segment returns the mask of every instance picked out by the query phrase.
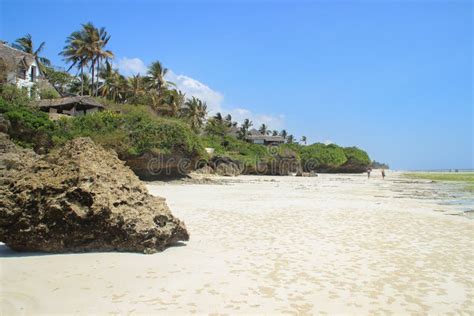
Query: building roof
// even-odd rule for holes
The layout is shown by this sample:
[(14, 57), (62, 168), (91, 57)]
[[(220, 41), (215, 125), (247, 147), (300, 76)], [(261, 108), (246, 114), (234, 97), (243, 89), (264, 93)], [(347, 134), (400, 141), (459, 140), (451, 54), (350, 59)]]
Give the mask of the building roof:
[(31, 54), (26, 53), (20, 50), (14, 48), (0, 41), (0, 58), (4, 60), (9, 71), (16, 71), (18, 65), (22, 62), (28, 67), (35, 61), (35, 57)]
[(250, 135), (261, 135), (261, 132), (254, 128), (253, 128), (249, 130), (248, 133)]
[(89, 96), (75, 96), (71, 97), (66, 97), (55, 99), (45, 99), (38, 101), (38, 107), (43, 108), (69, 108), (74, 105), (78, 105), (84, 108), (92, 108), (96, 107), (100, 108), (104, 108), (104, 106), (93, 98)]
[(263, 140), (267, 142), (284, 142), (284, 138), (281, 136), (274, 136), (259, 134), (261, 135), (249, 135), (245, 138), (248, 140)]

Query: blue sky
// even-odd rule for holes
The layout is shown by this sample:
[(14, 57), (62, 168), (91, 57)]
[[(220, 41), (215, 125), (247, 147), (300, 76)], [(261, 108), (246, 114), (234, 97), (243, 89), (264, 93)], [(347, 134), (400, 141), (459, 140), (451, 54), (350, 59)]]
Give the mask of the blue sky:
[(367, 150), (373, 159), (390, 163), (394, 169), (474, 168), (473, 129), (473, 5), (470, 1), (169, 1), (45, 1), (0, 0), (0, 38), (9, 42), (29, 32), (37, 42), (46, 41), (45, 55), (59, 66), (65, 66), (58, 55), (67, 36), (83, 23), (91, 21), (97, 26), (105, 26), (112, 36), (110, 47), (116, 55), (115, 63), (124, 73), (144, 72), (150, 61), (159, 60), (171, 70), (170, 77), (189, 95), (193, 94), (206, 100), (212, 110), (232, 113), (237, 118), (249, 117), (257, 124), (264, 122), (277, 129), (285, 128), (297, 137), (306, 135), (310, 142), (332, 142), (345, 146), (356, 145)]

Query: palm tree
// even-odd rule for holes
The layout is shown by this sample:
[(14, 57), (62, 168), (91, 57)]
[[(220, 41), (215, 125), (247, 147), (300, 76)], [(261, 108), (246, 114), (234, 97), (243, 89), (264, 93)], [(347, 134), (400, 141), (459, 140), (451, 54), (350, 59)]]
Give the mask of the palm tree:
[(117, 101), (126, 102), (131, 90), (128, 78), (120, 74), (118, 74), (117, 83), (117, 92), (116, 99)]
[(182, 115), (188, 122), (193, 130), (197, 131), (203, 126), (205, 118), (207, 114), (207, 107), (206, 103), (197, 98), (193, 96), (192, 99), (188, 99), (185, 103), (185, 106), (182, 111)]
[(161, 104), (166, 107), (166, 112), (169, 116), (176, 117), (178, 116), (183, 108), (185, 101), (185, 95), (182, 91), (174, 89), (170, 90), (165, 90), (163, 95), (161, 99)]
[[(86, 41), (86, 53), (87, 58), (91, 61), (92, 83), (93, 89), (95, 86), (95, 91), (93, 90), (93, 94), (97, 96), (98, 88), (98, 82), (94, 85), (95, 74), (100, 72), (100, 65), (102, 60), (108, 60), (114, 57), (114, 54), (110, 50), (106, 50), (105, 47), (108, 43), (111, 37), (103, 26), (99, 29), (94, 26), (91, 22), (82, 25), (83, 29), (82, 30), (85, 36), (84, 37)], [(97, 72), (96, 71), (95, 66), (97, 66)]]
[(221, 113), (219, 112), (218, 112), (214, 115), (214, 119), (219, 122), (223, 122), (224, 119), (223, 118)]
[[(80, 77), (84, 79), (84, 68), (88, 66), (89, 60), (89, 56), (85, 53), (87, 53), (86, 41), (84, 33), (80, 31), (76, 31), (71, 33), (66, 40), (66, 44), (63, 49), (60, 53), (63, 57), (64, 61), (71, 64), (67, 71), (71, 70), (75, 65), (80, 72)], [(84, 93), (84, 86), (82, 84), (80, 92), (82, 96)], [(79, 80), (82, 82), (84, 80)]]
[(95, 84), (96, 75), (100, 70), (100, 65), (103, 60), (109, 61), (108, 60), (114, 57), (113, 53), (105, 48), (110, 39), (110, 37), (104, 27), (97, 29), (91, 22), (83, 24), (81, 30), (73, 32), (66, 40), (66, 45), (60, 54), (64, 56), (65, 61), (72, 64), (70, 68), (77, 66), (81, 71), (81, 75), (82, 75), (84, 67), (90, 65), (90, 69), (92, 81), (92, 95), (97, 95), (98, 91), (98, 83)]
[(307, 141), (307, 137), (306, 136), (302, 136), (301, 138), (301, 142), (305, 144), (306, 146)]
[(294, 136), (290, 134), (291, 135), (288, 135), (287, 139), (287, 143), (292, 144), (295, 140)]
[(143, 95), (145, 92), (145, 82), (144, 77), (141, 77), (140, 74), (136, 74), (138, 75), (132, 75), (134, 76), (128, 78), (128, 81), (129, 91), (131, 95), (137, 97), (135, 96)]
[(253, 122), (248, 119), (245, 119), (241, 126), (240, 132), (240, 136), (242, 139), (246, 137), (251, 126), (253, 126)]
[(174, 85), (174, 83), (165, 80), (165, 77), (169, 69), (163, 67), (160, 61), (154, 61), (150, 66), (148, 70), (148, 74), (147, 78), (148, 84), (148, 88), (155, 90), (160, 98), (164, 92), (169, 85)]
[(221, 115), (218, 112), (216, 115), (208, 120), (205, 127), (205, 131), (208, 135), (212, 135), (221, 137), (223, 142), (225, 141), (224, 138), (228, 133), (229, 131), (229, 127), (228, 123), (224, 120), (223, 120)]
[(266, 124), (262, 124), (259, 129), (259, 132), (263, 135), (267, 135), (268, 131), (269, 133), (268, 126)]
[(173, 90), (175, 93), (175, 100), (177, 111), (175, 116), (178, 116), (180, 112), (184, 106), (186, 99), (186, 94), (180, 90), (173, 89), (175, 90)]
[(50, 60), (44, 57), (39, 56), (45, 46), (45, 42), (43, 40), (36, 50), (34, 48), (32, 37), (30, 34), (26, 34), (26, 35), (20, 38), (16, 39), (12, 46), (17, 49), (30, 54), (34, 56), (38, 63), (40, 70), (45, 74), (45, 66), (51, 66)]
[(225, 121), (228, 127), (237, 127), (238, 123), (234, 121), (232, 121), (232, 117), (231, 114), (229, 114), (225, 116)]
[(81, 95), (91, 95), (91, 83), (90, 76), (86, 73), (85, 72), (82, 76), (74, 78), (76, 79), (72, 81), (72, 82), (68, 90), (72, 93), (81, 93)]
[(272, 135), (273, 136), (278, 136), (278, 134), (279, 134), (277, 130), (273, 130)]
[(101, 69), (98, 77), (102, 79), (102, 84), (99, 89), (100, 96), (111, 98), (112, 100), (116, 100), (119, 92), (120, 79), (120, 75), (117, 70), (113, 68), (109, 61), (106, 60), (105, 67)]
[(281, 135), (286, 141), (287, 135), (287, 131), (283, 129), (280, 133), (280, 137)]

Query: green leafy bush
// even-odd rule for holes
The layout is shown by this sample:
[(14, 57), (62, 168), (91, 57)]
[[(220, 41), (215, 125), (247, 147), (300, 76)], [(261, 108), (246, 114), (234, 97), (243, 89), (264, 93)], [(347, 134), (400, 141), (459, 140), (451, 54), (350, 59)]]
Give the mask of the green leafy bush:
[(51, 138), (55, 131), (55, 127), (54, 122), (50, 121), (47, 114), (27, 105), (23, 104), (23, 95), (13, 97), (14, 102), (7, 101), (0, 96), (0, 112), (10, 123), (9, 133), (12, 139), (24, 147), (31, 147), (38, 151), (46, 150), (48, 148), (52, 146)]
[(347, 162), (342, 166), (338, 168), (338, 171), (343, 172), (363, 172), (367, 170), (371, 164), (371, 160), (366, 152), (356, 147), (345, 147), (344, 152), (347, 158)]
[(47, 89), (39, 89), (39, 93), (40, 99), (55, 99), (60, 97), (59, 93), (55, 90), (50, 88), (45, 88)]
[(163, 153), (178, 153), (188, 156), (204, 156), (205, 152), (199, 137), (184, 123), (175, 119), (151, 116), (149, 112), (142, 107), (131, 107), (122, 114), (115, 111), (103, 111), (82, 116), (63, 118), (55, 122), (50, 120), (47, 114), (31, 107), (6, 101), (0, 98), (0, 111), (11, 123), (12, 127), (9, 133), (13, 139), (24, 145), (35, 148), (43, 147), (47, 150), (55, 146), (61, 145), (68, 140), (78, 137), (89, 137), (105, 147), (113, 149), (122, 157), (137, 156), (146, 152)]
[(57, 122), (59, 131), (63, 135), (57, 135), (56, 142), (60, 143), (68, 139), (84, 136), (90, 137), (96, 142), (108, 148), (114, 149), (121, 157), (137, 156), (147, 152), (162, 153), (166, 154), (178, 152), (185, 155), (200, 156), (204, 155), (204, 149), (198, 137), (191, 131), (187, 125), (177, 120), (165, 118), (152, 117), (138, 107), (135, 111), (131, 111), (126, 114), (109, 111), (105, 111), (72, 118), (65, 118)]
[(26, 88), (20, 89), (15, 86), (16, 85), (7, 84), (4, 84), (0, 85), (0, 97), (5, 101), (12, 104), (24, 106), (30, 103), (30, 99), (27, 91)]
[(345, 154), (343, 148), (334, 144), (327, 145), (320, 143), (315, 143), (315, 144), (301, 147), (301, 157), (303, 165), (306, 171), (331, 171), (335, 169), (344, 164), (348, 160)]
[(356, 147), (344, 147), (344, 152), (346, 156), (349, 163), (351, 163), (363, 165), (370, 165), (371, 161), (367, 153), (364, 151)]
[(260, 145), (252, 144), (242, 140), (240, 140), (232, 136), (226, 136), (222, 137), (216, 136), (207, 136), (202, 138), (204, 146), (214, 148), (215, 152), (215, 155), (227, 156), (231, 158), (247, 164), (251, 163), (255, 163), (257, 161), (262, 161), (268, 160), (272, 158), (271, 152), (269, 151), (267, 147)]
[(24, 91), (11, 87), (2, 86), (0, 92), (0, 113), (11, 122), (10, 135), (18, 144), (33, 148), (38, 151), (46, 151), (76, 137), (89, 137), (102, 146), (115, 150), (122, 159), (132, 158), (146, 153), (179, 154), (184, 157), (201, 158), (207, 157), (203, 147), (214, 147), (215, 155), (226, 156), (239, 161), (251, 169), (261, 163), (272, 163), (286, 158), (296, 162), (301, 161), (305, 171), (334, 172), (363, 172), (370, 164), (370, 159), (366, 152), (356, 147), (343, 148), (334, 144), (326, 145), (319, 143), (307, 146), (296, 144), (284, 144), (277, 147), (270, 147), (249, 143), (231, 136), (215, 135), (199, 136), (182, 120), (159, 116), (149, 106), (133, 105), (119, 105), (108, 102), (104, 111), (81, 116), (63, 118), (57, 121), (49, 120), (48, 115), (29, 105), (29, 100)]

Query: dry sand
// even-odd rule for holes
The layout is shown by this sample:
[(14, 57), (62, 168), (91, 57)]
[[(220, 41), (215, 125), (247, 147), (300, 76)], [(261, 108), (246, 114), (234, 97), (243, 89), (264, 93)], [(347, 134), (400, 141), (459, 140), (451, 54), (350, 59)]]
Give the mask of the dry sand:
[(465, 210), (474, 209), (473, 197), (455, 193), (456, 186), (401, 179), (398, 174), (392, 173), (383, 182), (375, 172), (369, 182), (364, 175), (323, 175), (313, 178), (244, 176), (236, 178), (217, 179), (222, 184), (149, 184), (152, 194), (166, 197), (173, 212), (186, 222), (191, 234), (191, 242), (154, 255), (119, 253), (93, 253), (60, 255), (18, 254), (0, 245), (1, 308), (4, 315), (68, 313), (77, 314), (187, 314), (191, 313), (252, 314), (325, 314), (432, 314), (459, 313), (474, 314), (474, 220), (460, 215)]

